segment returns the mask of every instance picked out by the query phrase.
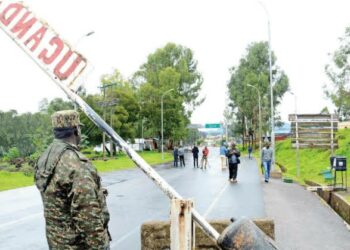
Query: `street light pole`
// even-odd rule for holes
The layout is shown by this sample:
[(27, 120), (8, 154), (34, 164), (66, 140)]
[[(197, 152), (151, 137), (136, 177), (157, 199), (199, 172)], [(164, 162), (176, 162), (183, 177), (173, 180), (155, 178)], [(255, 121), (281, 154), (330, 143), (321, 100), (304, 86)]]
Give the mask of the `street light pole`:
[[(79, 42), (80, 44), (80, 41), (86, 37), (93, 35), (95, 32), (93, 31), (91, 31), (83, 35), (77, 40), (73, 46), (73, 48), (71, 49), (76, 50), (76, 47), (77, 49)], [(74, 110), (78, 110), (78, 107), (76, 103), (72, 104), (74, 105)], [(77, 93), (79, 92), (81, 87), (79, 87), (77, 91)]]
[(168, 90), (162, 94), (161, 99), (161, 148), (162, 156), (162, 160), (164, 160), (164, 154), (163, 139), (163, 99), (165, 95), (171, 91), (175, 90), (174, 89), (170, 89)]
[(274, 124), (274, 114), (273, 95), (273, 90), (272, 71), (272, 61), (271, 42), (271, 34), (270, 21), (269, 14), (266, 7), (265, 6), (260, 0), (259, 3), (263, 8), (266, 14), (268, 23), (268, 35), (269, 55), (269, 70), (270, 88), (270, 92), (271, 112), (271, 141), (273, 153), (272, 169), (274, 169), (275, 153), (275, 143)]
[(296, 94), (290, 91), (291, 94), (294, 95), (295, 109), (295, 126), (296, 144), (296, 160), (297, 176), (299, 179), (300, 175), (300, 165), (299, 148), (299, 140), (298, 123), (297, 106), (297, 98)]
[(93, 31), (91, 31), (81, 36), (74, 45), (73, 47), (76, 48), (77, 46), (80, 42), (80, 41), (86, 37), (88, 37), (94, 34), (96, 32)]
[(247, 84), (247, 86), (251, 87), (257, 90), (258, 95), (258, 99), (259, 115), (259, 152), (261, 152), (262, 148), (262, 144), (261, 140), (262, 136), (262, 130), (261, 126), (262, 128), (261, 113), (261, 97), (259, 89), (257, 87), (250, 84)]

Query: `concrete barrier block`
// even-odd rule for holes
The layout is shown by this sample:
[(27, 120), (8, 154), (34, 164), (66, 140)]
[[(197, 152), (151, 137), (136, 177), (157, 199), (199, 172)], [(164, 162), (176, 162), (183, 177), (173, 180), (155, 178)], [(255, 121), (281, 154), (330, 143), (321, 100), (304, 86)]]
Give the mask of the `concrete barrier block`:
[[(170, 221), (151, 221), (143, 224), (141, 228), (141, 238), (142, 250), (170, 250)], [(220, 250), (216, 243), (203, 233), (201, 229), (197, 227), (196, 232), (195, 239), (196, 245), (195, 249), (216, 250)], [(274, 224), (273, 220), (267, 219), (256, 219), (252, 221), (268, 236), (273, 239), (275, 238), (274, 229)], [(231, 223), (230, 220), (212, 220), (208, 222), (220, 233)]]
[(276, 179), (281, 179), (282, 177), (282, 172), (279, 170), (272, 170), (270, 173), (270, 177)]

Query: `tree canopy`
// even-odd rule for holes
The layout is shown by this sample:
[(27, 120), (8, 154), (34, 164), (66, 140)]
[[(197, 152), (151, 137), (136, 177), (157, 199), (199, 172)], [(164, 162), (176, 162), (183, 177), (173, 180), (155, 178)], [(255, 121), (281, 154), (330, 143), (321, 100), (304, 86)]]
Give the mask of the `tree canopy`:
[[(124, 79), (118, 70), (114, 70), (111, 74), (106, 74), (101, 77), (101, 93), (84, 97), (86, 101), (106, 122), (110, 124), (113, 129), (122, 137), (127, 140), (131, 140), (137, 137), (140, 107), (137, 98), (137, 91), (129, 82)], [(102, 140), (102, 131), (98, 128), (82, 113), (81, 117), (83, 123), (86, 124), (86, 130), (81, 130), (89, 137), (89, 141), (93, 144), (100, 144)]]
[(347, 27), (344, 35), (340, 40), (340, 46), (336, 51), (331, 54), (331, 62), (325, 66), (325, 71), (327, 75), (331, 81), (331, 86), (325, 86), (325, 93), (331, 100), (336, 107), (338, 115), (341, 120), (350, 119), (350, 97), (349, 99), (350, 91), (350, 64), (348, 58), (350, 55), (350, 27)]
[[(139, 98), (141, 105), (141, 119), (144, 121), (145, 131), (148, 136), (155, 136), (160, 137), (161, 122), (160, 120), (162, 95), (164, 107), (163, 111), (164, 119), (164, 137), (177, 140), (182, 139), (186, 136), (188, 132), (187, 127), (191, 120), (189, 120), (194, 109), (204, 101), (199, 98), (199, 93), (203, 80), (202, 76), (197, 69), (197, 62), (194, 58), (192, 51), (184, 46), (168, 43), (165, 47), (157, 49), (156, 51), (148, 56), (147, 62), (143, 64), (133, 77), (135, 85), (139, 86)], [(174, 91), (163, 94), (173, 88)]]
[[(258, 115), (259, 111), (258, 98), (258, 89), (260, 94), (261, 100), (262, 118), (263, 122), (262, 126), (264, 132), (268, 131), (270, 119), (270, 92), (269, 69), (269, 48), (267, 42), (252, 42), (247, 48), (247, 53), (239, 60), (239, 65), (230, 69), (231, 76), (228, 84), (229, 92), (229, 96), (231, 101), (230, 105), (236, 116), (236, 124), (235, 128), (236, 132), (246, 135), (248, 128), (252, 128), (255, 131), (257, 131), (258, 125)], [(289, 83), (287, 75), (280, 69), (276, 63), (276, 56), (272, 52), (272, 69), (273, 91), (273, 98), (274, 110), (279, 105), (284, 94), (289, 88)], [(274, 119), (279, 120), (279, 118), (277, 114)], [(250, 85), (255, 87), (248, 86)]]

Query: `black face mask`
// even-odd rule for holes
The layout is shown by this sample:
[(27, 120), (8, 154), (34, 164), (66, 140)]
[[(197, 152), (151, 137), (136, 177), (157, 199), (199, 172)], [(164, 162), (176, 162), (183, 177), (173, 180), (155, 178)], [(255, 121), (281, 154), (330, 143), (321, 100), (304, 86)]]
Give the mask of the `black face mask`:
[(62, 139), (71, 137), (74, 133), (76, 129), (74, 128), (54, 128), (54, 135), (56, 139)]
[(74, 127), (76, 128), (55, 128), (54, 131), (54, 135), (56, 139), (63, 139), (71, 137), (73, 135), (77, 136), (76, 137), (76, 145), (80, 145), (79, 144), (81, 140), (81, 132), (79, 127)]

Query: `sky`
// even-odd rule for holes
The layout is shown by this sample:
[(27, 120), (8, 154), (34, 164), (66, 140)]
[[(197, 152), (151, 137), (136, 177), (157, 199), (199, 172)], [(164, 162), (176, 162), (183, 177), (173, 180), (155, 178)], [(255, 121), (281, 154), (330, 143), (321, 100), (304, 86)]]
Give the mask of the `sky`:
[[(230, 77), (229, 68), (238, 65), (240, 59), (245, 55), (247, 46), (253, 42), (268, 41), (268, 28), (267, 15), (257, 0), (224, 0), (216, 1), (210, 0), (102, 0), (98, 1), (66, 0), (23, 0), (38, 17), (43, 19), (67, 41), (86, 57), (93, 64), (93, 70), (86, 79), (85, 86), (89, 93), (97, 93), (101, 75), (111, 73), (117, 68), (125, 78), (131, 77), (147, 59), (148, 55), (170, 42), (180, 44), (192, 50), (198, 63), (198, 71), (202, 73), (204, 80), (200, 96), (206, 98), (204, 103), (196, 109), (191, 118), (192, 123), (218, 123), (223, 121), (223, 112), (227, 103), (227, 83)], [(295, 95), (286, 92), (281, 104), (277, 109), (284, 121), (288, 121), (288, 114), (294, 113), (297, 106), (297, 113), (317, 113), (327, 106), (332, 112), (334, 108), (323, 92), (323, 86), (330, 83), (324, 72), (324, 67), (332, 58), (328, 55), (339, 47), (339, 37), (343, 36), (346, 27), (350, 25), (350, 1), (344, 0), (262, 0), (269, 13), (271, 32), (271, 47), (277, 57), (277, 64), (288, 75), (290, 82), (290, 89)], [(51, 100), (56, 97), (66, 98), (63, 93), (4, 32), (0, 31), (0, 111), (14, 109), (21, 113), (38, 111), (39, 103), (44, 98)], [(84, 36), (93, 30), (93, 36)]]

